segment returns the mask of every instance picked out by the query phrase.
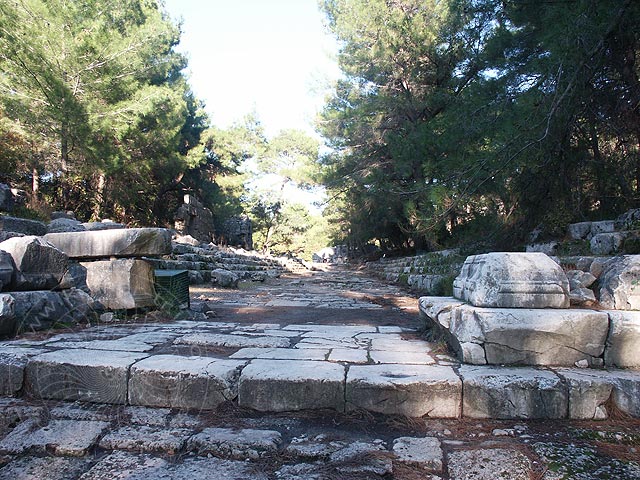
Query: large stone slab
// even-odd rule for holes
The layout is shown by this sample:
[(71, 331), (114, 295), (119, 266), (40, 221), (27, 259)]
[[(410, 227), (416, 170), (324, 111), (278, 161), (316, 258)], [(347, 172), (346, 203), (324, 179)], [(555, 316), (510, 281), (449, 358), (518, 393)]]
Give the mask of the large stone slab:
[(527, 456), (518, 450), (502, 448), (484, 448), (471, 450), (460, 450), (449, 453), (448, 460), (449, 479), (454, 480), (494, 480), (498, 479), (521, 480), (530, 480), (532, 473), (531, 463)]
[(409, 437), (401, 437), (395, 439), (393, 443), (393, 451), (399, 461), (425, 469), (437, 472), (442, 472), (443, 468), (443, 453), (440, 440), (434, 437), (425, 437), (421, 438)]
[(67, 269), (68, 261), (68, 256), (51, 244), (36, 236), (12, 237), (0, 243), (0, 249), (10, 254), (16, 267), (16, 271), (11, 286), (12, 290), (39, 290), (52, 289), (58, 285)]
[(14, 232), (27, 235), (42, 236), (47, 233), (47, 226), (43, 222), (32, 220), (1, 215), (0, 218), (0, 230), (10, 232)]
[(133, 259), (116, 259), (107, 261), (81, 262), (81, 266), (86, 269), (86, 284), (91, 296), (105, 308), (114, 310), (127, 309), (132, 309), (155, 306), (155, 294), (153, 268), (150, 263), (143, 260)]
[(282, 442), (282, 438), (279, 432), (271, 430), (245, 429), (217, 428), (206, 428), (188, 440), (187, 450), (196, 452), (200, 455), (211, 454), (218, 457), (244, 460), (261, 458), (266, 454), (274, 454)]
[(462, 393), (462, 383), (451, 367), (427, 365), (382, 365), (351, 366), (347, 374), (346, 389), (347, 410), (364, 409), (385, 414), (403, 415), (411, 417), (420, 417), (424, 416), (444, 418), (459, 418)]
[(129, 384), (129, 404), (136, 405), (203, 410), (215, 409), (222, 402), (234, 399), (237, 395), (237, 380), (240, 370), (247, 362), (242, 361), (193, 356), (187, 357), (172, 355), (156, 355), (136, 363), (131, 369)]
[(45, 352), (44, 350), (40, 349), (24, 348), (16, 347), (14, 348), (3, 348), (0, 352), (0, 395), (7, 396), (17, 395), (23, 387), (24, 373), (29, 358)]
[(609, 311), (610, 325), (605, 352), (605, 365), (610, 367), (631, 368), (640, 368), (640, 312), (632, 311)]
[(165, 428), (140, 425), (133, 426), (123, 426), (105, 435), (100, 441), (99, 446), (104, 449), (113, 450), (113, 449), (134, 451), (139, 452), (156, 452), (170, 455), (174, 455), (182, 449), (186, 442), (187, 438), (191, 436), (193, 432), (187, 429)]
[(127, 385), (129, 368), (137, 361), (148, 356), (141, 353), (64, 349), (39, 355), (30, 359), (26, 368), (25, 389), (32, 396), (38, 398), (85, 401), (99, 403), (125, 404), (127, 400)]
[(17, 331), (28, 331), (49, 329), (55, 325), (65, 325), (90, 322), (95, 316), (95, 302), (89, 295), (78, 289), (72, 289), (59, 292), (53, 291), (36, 291), (12, 292), (11, 296), (15, 301), (15, 318)]
[(463, 400), (463, 416), (474, 418), (517, 419), (543, 419), (566, 418), (568, 414), (568, 393), (567, 388), (559, 377), (552, 372), (530, 368), (509, 368), (469, 366), (463, 365), (460, 369), (464, 387)]
[(454, 282), (454, 297), (465, 300), (475, 306), (506, 308), (569, 308), (569, 284), (562, 268), (549, 257), (542, 253), (495, 252), (486, 254), (470, 256), (466, 260), (459, 275)]
[(168, 229), (152, 228), (135, 228), (133, 229), (112, 229), (106, 230), (47, 234), (44, 238), (72, 258), (77, 259), (94, 259), (114, 257), (135, 257), (164, 255), (171, 253), (171, 233)]
[(552, 365), (573, 366), (577, 361), (587, 360), (591, 366), (601, 366), (609, 325), (608, 315), (604, 312), (582, 309), (504, 309), (473, 307), (450, 298), (436, 299), (432, 297), (422, 297), (419, 302), (421, 315), (429, 328), (434, 328), (444, 336), (461, 361), (472, 364)]
[(328, 408), (343, 411), (345, 402), (344, 388), (345, 368), (341, 365), (328, 362), (306, 361), (268, 360), (255, 360), (243, 369), (239, 382), (239, 405), (261, 411), (289, 411)]
[(174, 341), (175, 344), (182, 345), (189, 345), (207, 347), (238, 347), (243, 348), (247, 347), (266, 348), (285, 348), (290, 346), (290, 342), (289, 338), (276, 336), (245, 336), (233, 334), (199, 333), (195, 333), (182, 336)]
[(640, 255), (626, 255), (613, 258), (604, 265), (603, 270), (599, 278), (597, 295), (601, 305), (606, 308), (616, 310), (640, 310)]
[(77, 478), (90, 467), (91, 461), (88, 459), (44, 456), (44, 457), (26, 456), (15, 460), (2, 468), (2, 474), (6, 479), (33, 480), (68, 480), (71, 478)]

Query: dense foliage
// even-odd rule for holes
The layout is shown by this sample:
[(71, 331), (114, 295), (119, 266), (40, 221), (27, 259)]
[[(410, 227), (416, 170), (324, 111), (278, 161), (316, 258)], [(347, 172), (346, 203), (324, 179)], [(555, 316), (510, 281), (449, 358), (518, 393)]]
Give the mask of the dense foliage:
[(558, 234), (569, 221), (612, 217), (640, 203), (640, 64), (640, 3), (629, 0), (581, 0), (542, 2), (519, 0), (323, 0), (329, 27), (341, 43), (339, 61), (343, 74), (318, 123), (333, 150), (324, 160), (328, 172), (325, 180), (334, 200), (328, 212), (342, 228), (341, 237), (357, 244), (373, 240), (392, 248), (424, 248), (480, 240), (508, 248), (523, 240), (526, 233), (541, 224), (546, 234)]

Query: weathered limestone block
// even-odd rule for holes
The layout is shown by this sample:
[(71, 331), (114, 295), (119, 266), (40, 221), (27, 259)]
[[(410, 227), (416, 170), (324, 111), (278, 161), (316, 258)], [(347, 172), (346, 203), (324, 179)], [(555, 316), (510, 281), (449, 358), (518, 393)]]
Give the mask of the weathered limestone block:
[(463, 402), (463, 415), (472, 418), (484, 418), (507, 419), (566, 418), (568, 413), (568, 395), (567, 388), (559, 377), (552, 372), (530, 368), (512, 368), (469, 366), (463, 365), (460, 369), (464, 387)]
[(609, 412), (607, 411), (606, 404), (611, 396), (614, 387), (614, 383), (611, 378), (609, 373), (605, 371), (578, 369), (558, 369), (556, 372), (565, 382), (568, 387), (569, 399), (569, 419), (579, 419), (600, 420), (608, 418)]
[(171, 253), (171, 233), (168, 229), (154, 228), (135, 228), (133, 229), (114, 229), (99, 231), (94, 231), (59, 233), (53, 233), (45, 235), (45, 239), (67, 254), (69, 258), (78, 259), (94, 259), (116, 257), (130, 257), (157, 256)]
[(237, 379), (241, 368), (245, 365), (246, 361), (233, 360), (194, 356), (156, 355), (136, 363), (131, 369), (131, 377), (129, 383), (129, 404), (157, 407), (212, 410), (224, 401), (233, 400), (237, 395)]
[(143, 260), (131, 259), (117, 259), (110, 261), (81, 262), (80, 265), (86, 269), (86, 284), (91, 296), (105, 308), (114, 310), (125, 309), (132, 309), (155, 306), (155, 294), (153, 269), (149, 263)]
[(49, 233), (55, 233), (76, 232), (85, 231), (86, 229), (81, 222), (74, 219), (64, 218), (58, 218), (49, 222), (47, 229)]
[(587, 288), (591, 287), (597, 279), (595, 276), (588, 271), (576, 270), (571, 270), (566, 272), (567, 277), (569, 281), (570, 289)]
[(590, 250), (593, 255), (611, 255), (620, 252), (625, 239), (628, 235), (626, 232), (613, 232), (609, 233), (600, 233), (592, 237), (590, 241)]
[(615, 221), (615, 228), (618, 230), (630, 230), (637, 227), (640, 220), (640, 209), (631, 209), (626, 212), (618, 217)]
[(483, 449), (463, 450), (454, 451), (448, 454), (448, 463), (449, 479), (454, 480), (494, 480), (498, 479), (521, 480), (530, 480), (532, 473), (531, 460), (519, 450), (503, 448), (481, 448)]
[(187, 443), (187, 451), (194, 451), (201, 455), (212, 454), (219, 457), (236, 459), (240, 460), (261, 458), (266, 455), (275, 453), (282, 442), (282, 437), (280, 432), (272, 430), (217, 428), (206, 428), (201, 432), (192, 436)]
[(592, 222), (579, 222), (581, 223), (576, 223), (568, 225), (568, 234), (571, 240), (582, 240), (587, 239), (589, 235), (591, 230), (591, 226)]
[(578, 306), (589, 307), (593, 305), (597, 302), (594, 292), (588, 288), (577, 288), (571, 290), (570, 295), (570, 304), (573, 306)]
[(86, 222), (82, 223), (82, 225), (86, 231), (95, 231), (114, 230), (123, 229), (127, 227), (123, 224), (114, 222), (110, 220), (104, 220), (100, 222)]
[(129, 368), (137, 361), (147, 357), (147, 354), (116, 351), (99, 351), (79, 349), (64, 349), (32, 357), (29, 361), (26, 368), (25, 388), (30, 395), (37, 398), (68, 400), (76, 400), (100, 403), (121, 404), (126, 404), (127, 398), (127, 384)]
[(559, 247), (559, 242), (547, 242), (545, 243), (535, 243), (526, 245), (526, 252), (531, 253), (537, 252), (552, 256), (557, 254)]
[(238, 275), (231, 271), (223, 269), (216, 269), (211, 272), (212, 278), (212, 282), (217, 286), (225, 288), (237, 288), (239, 280)]
[(591, 237), (604, 233), (611, 233), (615, 232), (615, 221), (611, 220), (606, 220), (602, 221), (591, 222), (590, 229), (590, 233)]
[(13, 210), (15, 203), (13, 194), (9, 185), (0, 182), (0, 211), (9, 212)]
[(460, 406), (462, 395), (462, 383), (451, 367), (428, 365), (384, 365), (351, 366), (347, 375), (346, 392), (347, 410), (364, 409), (385, 414), (402, 415), (413, 417), (455, 418), (460, 416)]
[(0, 336), (10, 336), (16, 333), (15, 305), (15, 301), (14, 297), (8, 294), (0, 294)]
[(443, 453), (440, 440), (435, 437), (426, 437), (422, 438), (408, 437), (401, 437), (395, 439), (393, 443), (393, 452), (398, 460), (404, 463), (428, 470), (438, 472), (442, 472), (443, 468)]
[(465, 304), (464, 302), (451, 297), (438, 297), (427, 296), (419, 298), (419, 308), (421, 317), (432, 325), (436, 325), (445, 329), (449, 329), (451, 321), (452, 312), (457, 308)]
[(14, 277), (16, 268), (14, 263), (13, 258), (10, 253), (0, 250), (0, 290), (11, 285)]
[(10, 254), (13, 259), (16, 269), (12, 289), (19, 290), (41, 290), (54, 288), (59, 284), (67, 268), (68, 262), (68, 256), (51, 244), (36, 236), (13, 237), (1, 243), (0, 248)]
[(184, 196), (184, 203), (179, 208), (175, 215), (175, 220), (174, 227), (177, 232), (183, 235), (189, 235), (204, 243), (212, 242), (215, 231), (213, 216), (212, 212), (201, 203), (192, 195), (188, 194)]
[(72, 289), (59, 292), (46, 290), (42, 291), (11, 292), (11, 296), (15, 301), (15, 319), (17, 331), (43, 330), (51, 328), (55, 324), (73, 324), (87, 322), (93, 319), (95, 314), (95, 302), (89, 295), (79, 289)]
[(458, 277), (454, 280), (454, 297), (468, 301), (474, 306), (506, 308), (569, 308), (569, 288), (568, 281), (561, 267), (544, 253), (513, 253), (497, 252), (480, 255), (475, 255), (467, 258)]
[(599, 278), (599, 291), (597, 292), (600, 304), (605, 308), (617, 310), (640, 310), (640, 255), (626, 255), (613, 258), (604, 265), (602, 273)]
[(29, 358), (45, 352), (41, 349), (12, 347), (10, 348), (5, 348), (0, 351), (0, 395), (8, 396), (17, 395), (23, 387), (24, 371)]
[(251, 220), (248, 216), (244, 215), (242, 216), (232, 217), (228, 219), (223, 223), (222, 230), (224, 236), (227, 244), (231, 246), (237, 246), (249, 250), (253, 250), (252, 229), (252, 224)]
[(605, 365), (610, 367), (631, 368), (640, 368), (640, 312), (634, 311), (609, 311), (610, 326), (605, 353)]
[(243, 369), (240, 377), (238, 399), (240, 406), (252, 408), (261, 411), (290, 411), (310, 409), (330, 408), (339, 411), (344, 411), (345, 398), (344, 389), (345, 369), (343, 365), (328, 362), (273, 360), (255, 360)]
[(0, 230), (10, 232), (15, 232), (31, 236), (44, 236), (47, 232), (47, 226), (42, 222), (26, 219), (1, 215), (0, 218)]
[(637, 418), (640, 417), (640, 372), (627, 370), (625, 371), (618, 370), (612, 371), (610, 369), (609, 373), (614, 383), (613, 395), (612, 399), (617, 408), (623, 412)]

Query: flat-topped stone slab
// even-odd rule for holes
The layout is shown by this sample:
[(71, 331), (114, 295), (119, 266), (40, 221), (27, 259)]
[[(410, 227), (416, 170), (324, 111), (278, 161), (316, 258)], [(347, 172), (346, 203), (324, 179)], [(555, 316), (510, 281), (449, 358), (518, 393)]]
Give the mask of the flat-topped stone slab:
[(238, 399), (240, 406), (252, 408), (261, 411), (289, 411), (327, 408), (343, 411), (345, 402), (344, 389), (345, 367), (337, 363), (310, 361), (274, 360), (255, 360), (243, 369), (240, 377)]
[(246, 347), (269, 348), (285, 348), (290, 346), (290, 341), (288, 337), (272, 336), (246, 336), (230, 334), (200, 333), (190, 334), (178, 338), (173, 342), (177, 345), (188, 345), (208, 347), (208, 346), (229, 347), (238, 347), (242, 348)]
[(307, 360), (322, 361), (327, 359), (330, 349), (302, 349), (280, 348), (243, 348), (230, 356), (230, 358), (241, 359), (261, 359), (284, 360)]
[(278, 431), (270, 430), (218, 428), (206, 428), (190, 438), (187, 445), (187, 450), (196, 452), (200, 455), (212, 454), (219, 457), (243, 460), (260, 458), (266, 454), (276, 452), (282, 441), (282, 436)]
[(23, 386), (24, 372), (29, 358), (39, 354), (45, 353), (45, 350), (32, 348), (19, 348), (3, 348), (0, 352), (0, 395), (7, 395), (11, 396), (19, 393)]
[(460, 410), (462, 395), (462, 383), (452, 368), (447, 366), (421, 365), (395, 365), (373, 365), (351, 366), (347, 374), (346, 389), (347, 410), (364, 409), (385, 414), (402, 415), (417, 417), (455, 418), (460, 416)]
[(222, 402), (234, 399), (237, 395), (237, 378), (246, 361), (194, 356), (156, 355), (136, 363), (131, 369), (129, 384), (129, 404), (134, 405), (161, 407), (210, 410), (216, 408)]
[(515, 419), (539, 419), (568, 418), (568, 393), (567, 388), (560, 377), (552, 372), (530, 368), (482, 367), (462, 365), (459, 371), (464, 385), (463, 404), (463, 416), (474, 418)]
[(561, 267), (544, 253), (495, 252), (467, 257), (460, 274), (454, 281), (454, 297), (467, 301), (474, 306), (504, 308), (568, 308), (570, 304), (568, 280)]
[(640, 310), (640, 255), (626, 255), (615, 257), (604, 263), (602, 272), (599, 278), (597, 291), (596, 294), (601, 305), (607, 309), (618, 310)]
[(94, 259), (114, 257), (134, 257), (166, 255), (171, 253), (171, 233), (168, 229), (154, 228), (133, 228), (131, 229), (113, 229), (97, 231), (93, 231), (58, 233), (52, 233), (44, 236), (45, 240), (49, 242), (65, 253), (72, 259)]
[(607, 311), (610, 321), (610, 325), (605, 352), (605, 365), (609, 367), (630, 368), (640, 368), (640, 311)]
[(450, 303), (438, 297), (422, 297), (419, 302), (421, 315), (429, 327), (443, 334), (461, 361), (471, 364), (514, 365), (549, 365), (572, 366), (577, 362), (587, 361), (589, 366), (601, 366), (609, 328), (609, 316), (605, 312), (583, 309), (513, 309), (483, 308), (462, 304), (451, 298)]
[(86, 401), (90, 402), (114, 404), (126, 404), (127, 398), (127, 385), (129, 368), (137, 361), (145, 358), (147, 354), (116, 351), (105, 351), (64, 349), (31, 357), (27, 363), (25, 381), (25, 388), (28, 394), (37, 398)]

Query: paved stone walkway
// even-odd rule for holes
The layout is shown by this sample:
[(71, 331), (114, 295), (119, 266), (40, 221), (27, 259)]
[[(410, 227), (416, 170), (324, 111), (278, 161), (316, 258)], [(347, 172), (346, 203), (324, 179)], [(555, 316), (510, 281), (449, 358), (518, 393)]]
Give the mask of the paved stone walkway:
[[(508, 410), (514, 420), (456, 418), (463, 412), (463, 379), (458, 364), (441, 345), (426, 342), (418, 335), (417, 299), (356, 271), (339, 270), (271, 280), (264, 284), (245, 284), (237, 291), (192, 287), (192, 316), (175, 320), (152, 315), (132, 321), (93, 326), (78, 331), (31, 335), (0, 345), (0, 374), (2, 389), (0, 439), (1, 479), (188, 479), (298, 479), (534, 478), (640, 478), (638, 420), (627, 418), (608, 422), (525, 421), (552, 401), (541, 395), (534, 406)], [(566, 416), (569, 391), (564, 387), (564, 410), (556, 416)], [(528, 391), (538, 391), (540, 384), (534, 384)]]

